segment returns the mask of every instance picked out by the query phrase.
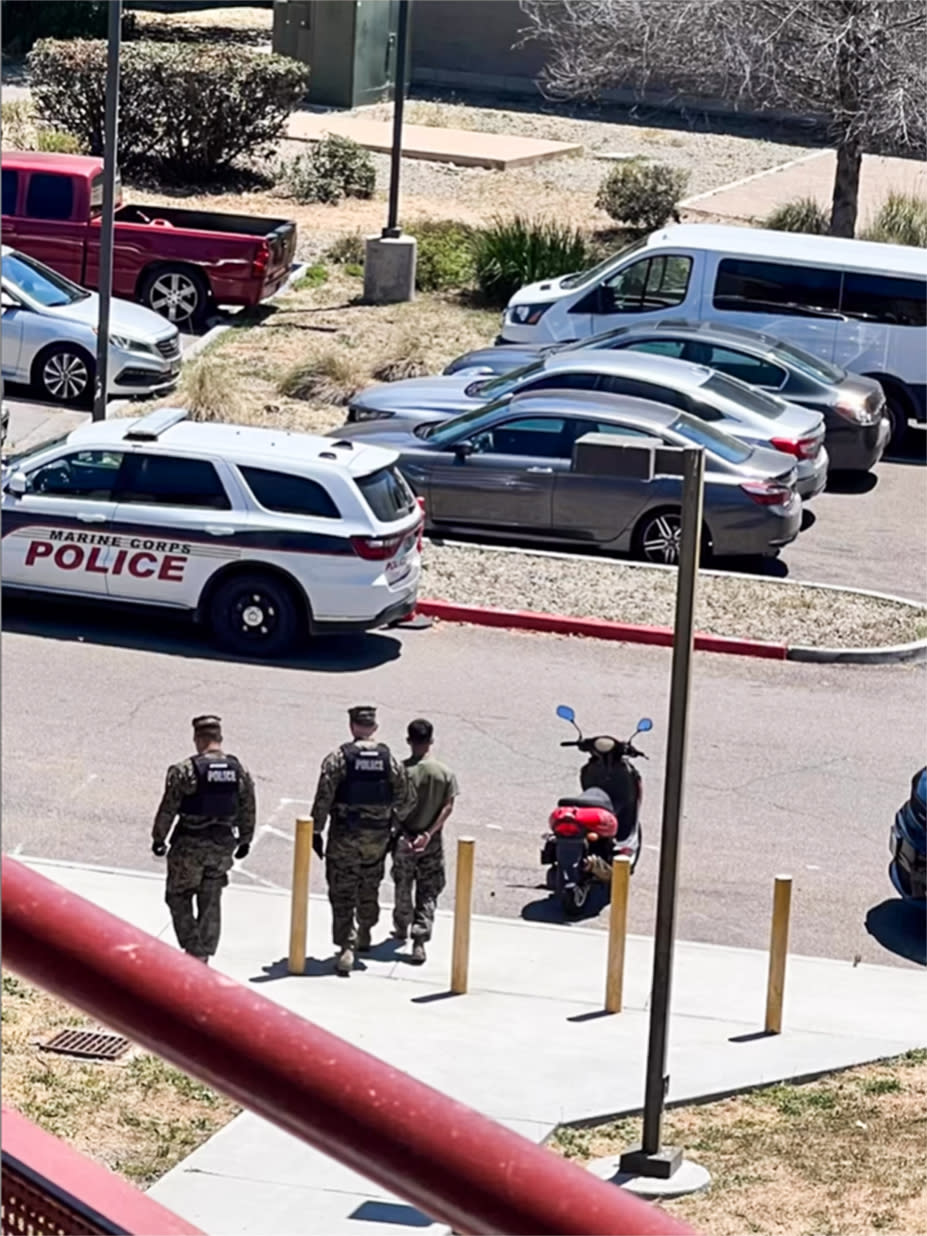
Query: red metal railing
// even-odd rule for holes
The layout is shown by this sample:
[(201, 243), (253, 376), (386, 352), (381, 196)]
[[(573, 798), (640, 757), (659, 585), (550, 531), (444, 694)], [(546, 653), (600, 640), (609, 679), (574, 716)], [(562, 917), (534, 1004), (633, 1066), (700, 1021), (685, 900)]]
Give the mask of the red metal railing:
[(2, 1111), (2, 1233), (39, 1234), (46, 1236), (94, 1236), (112, 1233), (157, 1233), (161, 1236), (203, 1236), (200, 1232), (108, 1169), (84, 1156), (4, 1105)]
[(692, 1232), (680, 1222), (358, 1049), (73, 894), (13, 859), (3, 858), (2, 922), (4, 962), (24, 977), (78, 1007), (290, 1133), (397, 1194), (461, 1234), (486, 1233), (564, 1236), (573, 1233), (646, 1236)]

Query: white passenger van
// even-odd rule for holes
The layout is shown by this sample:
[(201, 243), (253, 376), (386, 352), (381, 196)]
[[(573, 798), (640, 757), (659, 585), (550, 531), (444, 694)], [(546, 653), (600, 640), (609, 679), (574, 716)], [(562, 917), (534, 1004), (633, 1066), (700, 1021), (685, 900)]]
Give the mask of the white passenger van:
[(662, 228), (587, 271), (526, 285), (511, 298), (504, 313), (500, 343), (541, 343), (578, 340), (616, 327), (675, 317), (743, 327), (792, 341), (808, 351), (849, 371), (878, 379), (883, 386), (894, 425), (900, 433), (908, 417), (927, 421), (927, 251), (913, 247), (721, 225), (684, 224)]

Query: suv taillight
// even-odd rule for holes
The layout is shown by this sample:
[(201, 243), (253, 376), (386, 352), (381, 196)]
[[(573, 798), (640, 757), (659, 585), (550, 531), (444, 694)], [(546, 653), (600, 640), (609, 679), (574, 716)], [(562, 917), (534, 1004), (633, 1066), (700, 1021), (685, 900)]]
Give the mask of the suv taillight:
[(405, 538), (406, 532), (398, 535), (389, 537), (351, 537), (351, 544), (358, 557), (370, 561), (384, 561), (392, 557), (398, 550)]
[(263, 240), (253, 261), (251, 273), (253, 278), (259, 278), (263, 276), (270, 261), (271, 254), (268, 242)]
[(795, 440), (782, 438), (773, 438), (770, 443), (775, 449), (789, 454), (798, 459), (806, 459), (813, 458), (818, 452), (820, 445), (820, 439), (816, 437)]
[(762, 506), (785, 505), (789, 502), (792, 496), (792, 491), (790, 487), (777, 482), (769, 482), (757, 481), (742, 483), (740, 487), (753, 501)]

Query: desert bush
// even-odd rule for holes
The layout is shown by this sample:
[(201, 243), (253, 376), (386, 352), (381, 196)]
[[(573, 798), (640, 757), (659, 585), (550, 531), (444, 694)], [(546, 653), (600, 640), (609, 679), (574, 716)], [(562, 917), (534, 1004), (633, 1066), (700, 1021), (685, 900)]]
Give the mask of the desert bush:
[(302, 202), (336, 203), (347, 197), (370, 199), (375, 191), (375, 170), (371, 156), (362, 146), (350, 139), (336, 135), (327, 135), (309, 151), (279, 165), (277, 172), (277, 180), (289, 195)]
[(80, 141), (74, 134), (56, 129), (42, 128), (37, 130), (34, 147), (36, 151), (51, 153), (80, 154), (84, 151)]
[(238, 423), (243, 411), (243, 405), (238, 382), (219, 358), (205, 355), (184, 366), (181, 388), (178, 397), (171, 400), (172, 405), (187, 407), (191, 420)]
[(416, 286), (419, 291), (437, 291), (462, 288), (472, 284), (475, 276), (474, 229), (466, 224), (450, 220), (424, 220), (410, 225), (406, 231), (417, 239)]
[(801, 197), (787, 202), (773, 210), (765, 219), (762, 226), (770, 230), (816, 234), (828, 234), (830, 219), (829, 212), (813, 197)]
[(355, 358), (341, 350), (330, 348), (318, 355), (299, 361), (284, 373), (278, 385), (279, 393), (288, 397), (316, 402), (321, 404), (344, 405), (365, 385), (365, 378)]
[(661, 227), (676, 214), (678, 203), (688, 183), (688, 172), (662, 164), (652, 164), (640, 162), (617, 163), (606, 175), (599, 188), (596, 205), (617, 222), (648, 231)]
[(420, 336), (412, 333), (406, 333), (399, 337), (391, 349), (389, 357), (374, 367), (371, 375), (376, 381), (387, 382), (398, 381), (427, 375), (430, 370), (425, 358)]
[[(120, 87), (120, 162), (124, 168), (153, 160), (179, 178), (204, 179), (244, 156), (258, 157), (269, 154), (268, 145), (281, 135), (287, 118), (308, 89), (308, 69), (293, 60), (248, 48), (206, 44), (175, 44), (135, 41), (122, 47)], [(45, 123), (74, 134), (89, 153), (101, 155), (104, 147), (105, 76), (106, 45), (103, 41), (79, 39), (61, 41), (44, 39), (36, 43), (28, 58), (36, 113)]]
[(553, 278), (583, 269), (588, 263), (587, 241), (578, 229), (551, 221), (515, 217), (511, 219), (497, 219), (475, 236), (475, 268), (478, 285), (489, 302), (503, 305), (520, 286), (543, 278)]
[(862, 235), (862, 239), (920, 247), (927, 247), (927, 200), (912, 194), (892, 192), (888, 197)]
[(365, 258), (365, 238), (359, 229), (340, 237), (330, 246), (325, 255), (330, 261), (340, 265), (352, 264), (362, 266)]
[(28, 100), (14, 100), (2, 103), (0, 107), (0, 127), (2, 127), (2, 144), (5, 149), (22, 150), (32, 149), (36, 136), (34, 110)]

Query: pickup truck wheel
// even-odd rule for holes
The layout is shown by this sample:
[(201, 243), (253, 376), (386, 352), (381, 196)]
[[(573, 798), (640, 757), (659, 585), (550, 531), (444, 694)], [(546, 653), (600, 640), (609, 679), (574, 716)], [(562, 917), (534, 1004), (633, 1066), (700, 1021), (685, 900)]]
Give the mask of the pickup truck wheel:
[(140, 299), (143, 304), (166, 318), (180, 328), (201, 325), (208, 303), (208, 291), (205, 281), (198, 272), (184, 267), (163, 267), (148, 274), (140, 286)]
[(209, 603), (209, 622), (217, 642), (229, 651), (244, 655), (275, 657), (287, 651), (295, 640), (301, 622), (296, 601), (286, 584), (268, 574), (235, 575), (218, 586)]
[(32, 372), (33, 385), (51, 402), (77, 406), (85, 406), (91, 404), (94, 393), (95, 365), (92, 357), (79, 346), (64, 344), (55, 344), (42, 351), (34, 362)]

